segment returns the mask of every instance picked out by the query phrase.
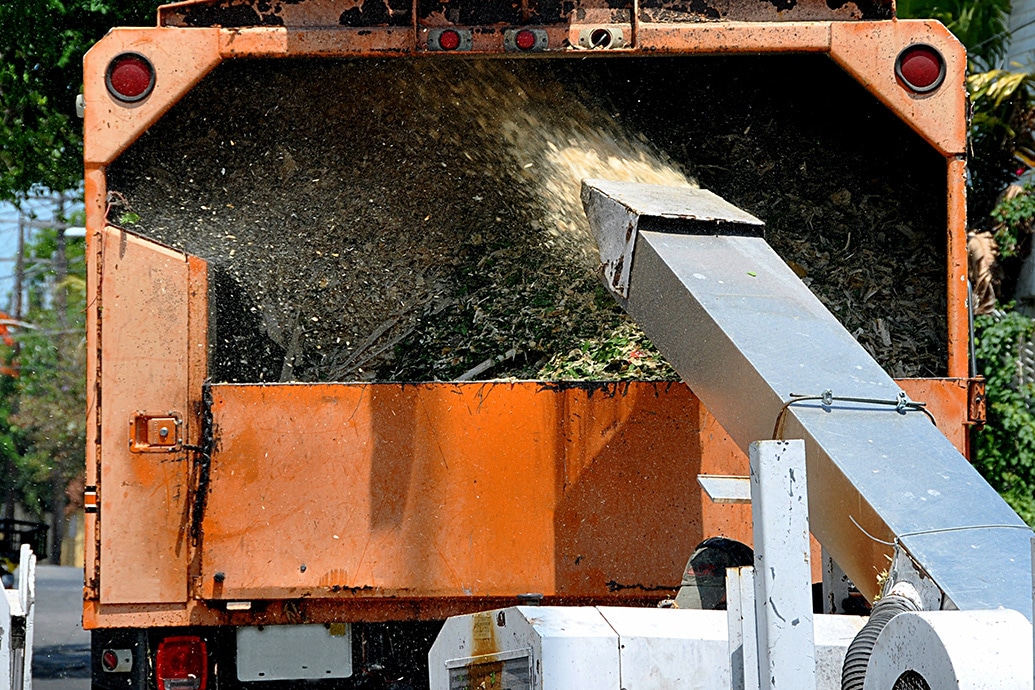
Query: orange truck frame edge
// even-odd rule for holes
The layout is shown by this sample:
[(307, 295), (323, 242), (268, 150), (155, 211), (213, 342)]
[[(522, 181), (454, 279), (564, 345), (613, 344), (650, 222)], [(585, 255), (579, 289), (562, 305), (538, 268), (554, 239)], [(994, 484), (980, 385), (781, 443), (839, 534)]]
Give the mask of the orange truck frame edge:
[[(85, 186), (88, 270), (88, 417), (84, 627), (93, 631), (94, 688), (164, 688), (160, 668), (179, 651), (183, 665), (200, 649), (204, 673), (192, 675), (195, 690), (214, 682), (234, 688), (232, 632), (241, 627), (311, 623), (365, 625), (382, 636), (352, 631), (358, 663), (369, 662), (393, 624), (418, 637), (447, 616), (513, 604), (521, 593), (538, 593), (546, 603), (648, 605), (663, 597), (700, 537), (720, 534), (750, 543), (750, 507), (710, 504), (695, 482), (696, 474), (745, 475), (748, 461), (683, 383), (559, 385), (546, 382), (207, 384), (209, 291), (207, 262), (117, 227), (109, 216), (107, 167), (222, 61), (248, 58), (453, 58), (443, 32), (452, 28), (465, 55), (549, 58), (802, 53), (826, 54), (945, 158), (947, 377), (900, 381), (911, 398), (926, 401), (946, 436), (966, 455), (970, 428), (982, 418), (980, 382), (970, 376), (968, 345), (965, 167), (967, 144), (966, 55), (958, 41), (937, 21), (894, 19), (891, 3), (790, 2), (789, 9), (759, 0), (718, 3), (713, 13), (672, 18), (665, 3), (577, 2), (551, 24), (529, 22), (535, 2), (524, 0), (515, 23), (458, 24), (454, 12), (423, 13), (418, 1), (389, 22), (342, 26), (343, 1), (326, 0), (268, 3), (239, 0), (193, 0), (160, 7), (157, 28), (115, 28), (87, 53), (84, 70)], [(913, 90), (895, 69), (904, 51), (918, 45), (932, 48), (942, 59), (943, 78), (934, 90)], [(146, 61), (154, 77), (142, 97), (127, 101), (111, 90), (112, 63), (127, 54)], [(513, 36), (527, 25), (536, 28), (542, 51), (522, 56)], [(336, 470), (306, 482), (305, 471), (333, 460)], [(866, 542), (877, 571), (890, 549)], [(466, 16), (478, 16), (479, 0), (462, 0)], [(856, 583), (868, 599), (876, 593), (876, 580)], [(243, 9), (254, 25), (228, 25)], [(631, 534), (652, 534), (647, 551)], [(411, 653), (418, 666), (431, 640)], [(666, 505), (664, 517), (643, 507)]]

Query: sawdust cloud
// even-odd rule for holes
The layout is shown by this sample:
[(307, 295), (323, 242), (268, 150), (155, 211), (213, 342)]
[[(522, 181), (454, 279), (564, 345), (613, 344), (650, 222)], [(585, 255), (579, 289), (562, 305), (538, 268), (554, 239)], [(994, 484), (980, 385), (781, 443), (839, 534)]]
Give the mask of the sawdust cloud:
[(501, 160), (489, 164), (505, 166), (518, 184), (526, 216), (533, 227), (541, 228), (548, 237), (547, 245), (563, 252), (574, 252), (576, 260), (586, 266), (595, 266), (598, 261), (596, 245), (580, 202), (581, 180), (591, 178), (675, 186), (698, 186), (679, 166), (654, 148), (643, 134), (627, 131), (591, 94), (553, 82), (543, 83), (533, 69), (521, 65), (503, 71), (496, 62), (468, 62), (453, 91), (456, 106), (463, 108), (489, 139), (499, 138), (504, 144)]

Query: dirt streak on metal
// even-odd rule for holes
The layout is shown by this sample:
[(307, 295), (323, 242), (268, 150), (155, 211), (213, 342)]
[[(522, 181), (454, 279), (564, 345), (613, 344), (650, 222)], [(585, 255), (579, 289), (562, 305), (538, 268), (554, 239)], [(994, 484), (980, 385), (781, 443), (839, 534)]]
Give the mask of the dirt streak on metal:
[(485, 661), (483, 657), (497, 654), (501, 651), (497, 637), (496, 622), (496, 614), (492, 612), (480, 612), (471, 616), (472, 661), (465, 667), (468, 674), (467, 687), (473, 690), (489, 690), (502, 687), (504, 665), (503, 661)]

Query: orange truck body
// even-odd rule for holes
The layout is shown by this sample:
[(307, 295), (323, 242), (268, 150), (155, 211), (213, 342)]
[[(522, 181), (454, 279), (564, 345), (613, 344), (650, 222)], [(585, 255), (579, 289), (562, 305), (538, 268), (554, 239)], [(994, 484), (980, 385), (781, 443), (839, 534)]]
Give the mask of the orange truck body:
[[(718, 533), (750, 544), (750, 506), (710, 503), (696, 483), (697, 474), (746, 475), (748, 459), (682, 383), (443, 382), (439, 383), (207, 384), (209, 291), (206, 262), (116, 227), (108, 212), (107, 167), (220, 62), (248, 58), (447, 58), (428, 49), (428, 29), (453, 25), (450, 13), (423, 13), (417, 2), (389, 25), (339, 26), (343, 2), (324, 0), (276, 3), (278, 23), (221, 26), (219, 14), (250, 2), (194, 0), (160, 8), (158, 27), (115, 29), (90, 50), (85, 61), (85, 196), (88, 234), (88, 408), (85, 626), (90, 629), (139, 629), (282, 624), (430, 620), (510, 604), (522, 593), (538, 593), (549, 603), (649, 604), (672, 594), (689, 554), (700, 540)], [(871, 3), (885, 16), (869, 20), (851, 1), (832, 11), (825, 1), (802, 0), (784, 11), (767, 2), (727, 2), (716, 20), (666, 14), (664, 3), (580, 3), (544, 28), (552, 45), (539, 59), (582, 57), (577, 41), (586, 29), (620, 26), (629, 38), (625, 46), (604, 51), (612, 59), (640, 56), (805, 53), (826, 54), (917, 133), (944, 159), (947, 333), (946, 377), (900, 381), (911, 398), (926, 401), (944, 433), (964, 453), (981, 404), (968, 367), (967, 273), (965, 201), (966, 106), (964, 49), (938, 22), (895, 20), (889, 7)], [(945, 86), (925, 95), (909, 92), (895, 75), (894, 62), (903, 49), (919, 42), (935, 47), (945, 59)], [(158, 76), (152, 93), (139, 103), (124, 104), (107, 92), (104, 74), (111, 60), (126, 51), (145, 56)], [(470, 56), (503, 55), (505, 31), (531, 16), (534, 1), (515, 4), (516, 23), (487, 22), (474, 35)], [(879, 562), (887, 548), (860, 540)], [(876, 584), (859, 583), (868, 596)]]

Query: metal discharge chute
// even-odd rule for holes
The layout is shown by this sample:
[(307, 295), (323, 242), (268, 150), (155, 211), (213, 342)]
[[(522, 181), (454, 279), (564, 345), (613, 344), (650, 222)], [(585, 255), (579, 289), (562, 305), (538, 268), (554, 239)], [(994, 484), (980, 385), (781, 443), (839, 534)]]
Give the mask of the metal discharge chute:
[(601, 253), (605, 283), (742, 450), (754, 441), (775, 437), (806, 440), (811, 531), (869, 599), (878, 593), (879, 573), (891, 568), (892, 548), (897, 545), (923, 578), (930, 578), (940, 591), (939, 608), (969, 610), (1005, 607), (1032, 616), (1030, 530), (937, 428), (826, 308), (761, 237), (762, 222), (705, 191), (585, 179), (581, 196)]

